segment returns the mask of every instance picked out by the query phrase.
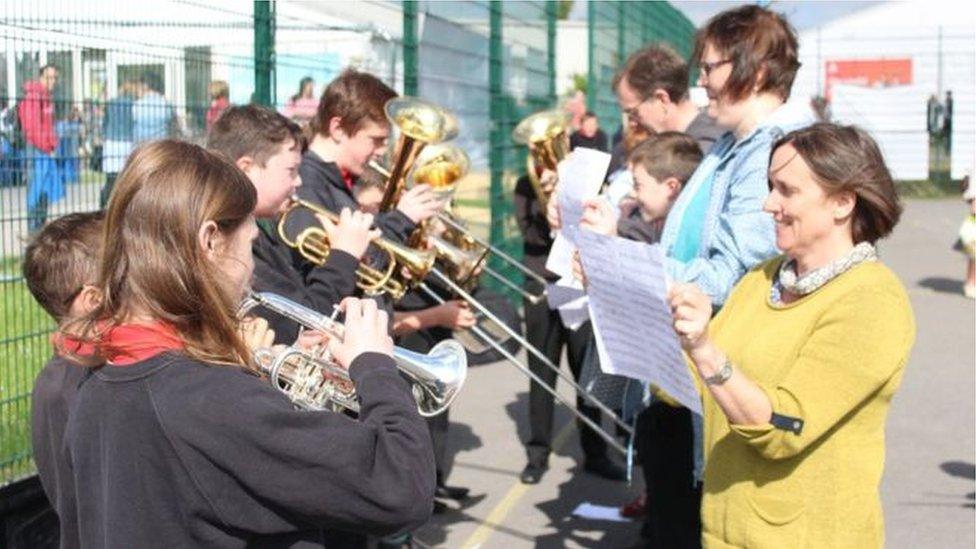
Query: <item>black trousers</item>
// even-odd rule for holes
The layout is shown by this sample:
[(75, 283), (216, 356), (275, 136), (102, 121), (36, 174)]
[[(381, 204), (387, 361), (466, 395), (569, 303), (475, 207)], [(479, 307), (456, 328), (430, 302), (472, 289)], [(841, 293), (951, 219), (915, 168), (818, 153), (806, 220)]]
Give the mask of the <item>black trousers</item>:
[[(589, 321), (575, 331), (570, 330), (562, 324), (558, 311), (549, 309), (547, 301), (543, 299), (538, 304), (524, 303), (524, 315), (526, 326), (526, 340), (540, 351), (553, 363), (559, 365), (563, 346), (567, 348), (567, 359), (574, 379), (578, 381), (582, 367), (587, 346), (592, 338), (592, 328)], [(527, 446), (528, 463), (542, 467), (547, 465), (551, 447), (554, 407), (554, 397), (535, 382), (530, 382), (529, 403), (529, 416), (530, 436)], [(588, 461), (606, 458), (607, 443), (580, 420), (576, 420), (584, 457)], [(529, 369), (552, 387), (556, 385), (557, 374), (531, 354), (528, 354)], [(599, 424), (601, 415), (597, 408), (587, 405), (585, 400), (577, 396), (577, 410)], [(531, 280), (526, 283), (526, 289), (534, 294), (542, 290), (541, 285)]]
[(701, 548), (701, 521), (700, 517), (701, 487), (693, 484), (694, 453), (691, 411), (686, 408), (676, 408), (657, 400), (638, 416), (636, 428), (638, 459), (643, 470), (646, 485), (647, 509), (643, 535), (648, 541), (647, 547), (652, 548)]
[[(449, 409), (436, 416), (425, 418), (427, 423), (431, 438), (434, 452), (437, 480), (438, 484), (443, 484), (449, 472), (450, 466), (447, 454), (447, 438), (450, 424)], [(429, 352), (431, 348), (439, 342), (450, 337), (451, 331), (440, 328), (422, 330), (402, 337), (397, 344), (410, 350), (423, 353)]]

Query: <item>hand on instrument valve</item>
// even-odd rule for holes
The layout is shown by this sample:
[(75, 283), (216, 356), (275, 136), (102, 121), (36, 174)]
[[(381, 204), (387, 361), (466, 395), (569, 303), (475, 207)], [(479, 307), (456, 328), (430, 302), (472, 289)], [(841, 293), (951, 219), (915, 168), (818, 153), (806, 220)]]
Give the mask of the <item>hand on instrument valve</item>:
[(258, 317), (248, 316), (241, 321), (239, 326), (239, 330), (246, 346), (253, 352), (260, 349), (271, 349), (275, 338), (275, 332), (270, 328), (266, 319)]
[(696, 351), (703, 348), (708, 341), (708, 326), (712, 313), (712, 305), (710, 297), (704, 293), (696, 284), (684, 283), (686, 284), (676, 284), (667, 292), (674, 323), (674, 328), (684, 348), (694, 360)]
[(450, 329), (460, 329), (467, 328), (474, 325), (477, 319), (467, 302), (459, 300), (449, 300), (442, 304), (434, 307), (437, 320), (437, 325)]
[(317, 215), (325, 230), (332, 249), (341, 250), (359, 259), (364, 255), (370, 242), (381, 235), (381, 230), (372, 228), (373, 222), (373, 215), (368, 213), (353, 211), (345, 207), (340, 213), (338, 224), (334, 223), (325, 216)]
[(376, 302), (372, 299), (345, 298), (339, 308), (344, 311), (344, 336), (341, 341), (331, 339), (329, 347), (332, 356), (338, 364), (347, 369), (360, 354), (371, 352), (380, 353), (392, 356), (393, 348), (393, 341), (388, 332), (388, 316), (386, 311), (378, 310)]
[(432, 217), (442, 209), (442, 202), (436, 196), (429, 185), (423, 184), (415, 186), (403, 193), (397, 205), (397, 209), (409, 218), (413, 223), (418, 223)]
[(553, 230), (558, 230), (561, 226), (561, 220), (559, 207), (556, 192), (556, 188), (558, 181), (558, 177), (555, 172), (545, 169), (540, 177), (540, 186), (548, 197), (546, 216), (548, 223)]
[(617, 232), (617, 218), (613, 208), (605, 198), (595, 198), (584, 201), (583, 205), (584, 209), (580, 225), (581, 227), (603, 235), (612, 236), (616, 236)]

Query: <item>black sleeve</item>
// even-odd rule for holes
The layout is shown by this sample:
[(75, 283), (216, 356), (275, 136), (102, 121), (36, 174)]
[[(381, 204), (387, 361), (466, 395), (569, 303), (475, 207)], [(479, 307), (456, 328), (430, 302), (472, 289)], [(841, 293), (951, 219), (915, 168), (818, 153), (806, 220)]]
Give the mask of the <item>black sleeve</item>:
[(333, 309), (343, 298), (355, 295), (357, 290), (357, 277), (356, 273), (360, 260), (345, 251), (332, 249), (329, 254), (328, 258), (322, 266), (313, 267), (307, 270), (305, 277), (306, 289), (313, 304), (313, 308), (322, 313), (329, 315)]
[(176, 388), (154, 403), (169, 437), (204, 498), (223, 525), (257, 533), (274, 533), (295, 525), (334, 528), (383, 536), (416, 528), (428, 520), (432, 510), (435, 482), (434, 461), (429, 433), (405, 382), (399, 375), (390, 356), (369, 352), (355, 359), (349, 372), (362, 402), (358, 421), (339, 413), (298, 410), (265, 380), (235, 372), (210, 372), (186, 379), (205, 379), (208, 386)]
[(527, 249), (535, 248), (548, 249), (552, 242), (551, 231), (534, 189), (527, 175), (523, 175), (516, 183), (514, 201), (516, 220), (523, 237), (523, 241)]
[(405, 242), (417, 226), (412, 220), (399, 210), (394, 209), (390, 211), (382, 213), (376, 216), (375, 225), (380, 228), (385, 237), (401, 242)]

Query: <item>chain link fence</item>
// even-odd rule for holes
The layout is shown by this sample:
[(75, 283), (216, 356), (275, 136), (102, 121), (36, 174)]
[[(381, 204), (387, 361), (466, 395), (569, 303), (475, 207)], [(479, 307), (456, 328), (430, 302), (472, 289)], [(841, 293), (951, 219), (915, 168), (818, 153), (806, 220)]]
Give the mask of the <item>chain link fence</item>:
[[(555, 41), (559, 3), (551, 0), (502, 1), (457, 1), (263, 2), (166, 0), (120, 3), (107, 1), (13, 0), (0, 5), (0, 315), (0, 487), (34, 473), (30, 444), (30, 394), (34, 378), (50, 354), (49, 335), (55, 326), (29, 295), (20, 272), (25, 238), (49, 219), (71, 212), (101, 208), (130, 150), (144, 140), (172, 137), (203, 143), (208, 127), (228, 105), (255, 102), (271, 105), (300, 122), (309, 120), (325, 85), (348, 65), (372, 72), (400, 92), (427, 98), (457, 113), (461, 132), (457, 142), (471, 157), (472, 171), (462, 184), (456, 201), (472, 228), (518, 258), (522, 248), (511, 205), (515, 180), (523, 171), (526, 151), (512, 143), (510, 133), (521, 117), (556, 105)], [(590, 2), (590, 45), (568, 55), (589, 55), (589, 101), (607, 128), (619, 125), (619, 115), (609, 81), (621, 58), (650, 40), (665, 40), (687, 55), (693, 30), (689, 22), (666, 3)], [(499, 263), (491, 265), (519, 281), (518, 274)]]

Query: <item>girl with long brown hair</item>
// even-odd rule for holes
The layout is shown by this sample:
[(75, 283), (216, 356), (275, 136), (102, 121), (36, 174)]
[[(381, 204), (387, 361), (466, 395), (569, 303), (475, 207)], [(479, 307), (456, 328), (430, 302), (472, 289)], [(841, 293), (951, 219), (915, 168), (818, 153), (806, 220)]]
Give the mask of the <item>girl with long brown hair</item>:
[[(362, 407), (358, 421), (330, 412), (300, 411), (250, 367), (250, 350), (235, 312), (248, 287), (253, 267), (251, 243), (257, 232), (254, 220), (255, 189), (245, 175), (223, 159), (197, 146), (174, 141), (157, 141), (136, 150), (120, 176), (107, 210), (99, 288), (105, 297), (99, 308), (83, 322), (83, 333), (90, 334), (104, 363), (83, 382), (68, 426), (67, 449), (77, 492), (80, 545), (98, 547), (297, 545), (323, 542), (322, 527), (384, 535), (420, 526), (430, 516), (434, 483), (430, 437), (408, 388), (395, 369), (385, 314), (370, 300), (344, 301), (347, 331), (343, 341), (329, 342), (335, 357), (356, 384)], [(251, 325), (254, 340), (268, 339)]]

